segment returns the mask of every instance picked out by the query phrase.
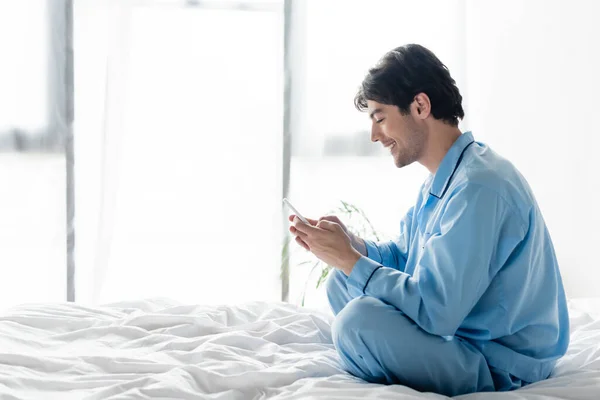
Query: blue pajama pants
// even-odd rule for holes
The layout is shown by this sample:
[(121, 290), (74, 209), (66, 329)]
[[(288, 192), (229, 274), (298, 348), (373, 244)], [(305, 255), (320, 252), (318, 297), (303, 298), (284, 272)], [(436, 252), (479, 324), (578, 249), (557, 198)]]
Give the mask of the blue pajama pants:
[(508, 390), (521, 386), (521, 381), (516, 382), (510, 374), (489, 367), (483, 355), (467, 341), (459, 337), (446, 338), (430, 334), (423, 330), (398, 309), (373, 297), (363, 296), (352, 299), (348, 292), (346, 284), (347, 276), (338, 270), (332, 270), (327, 283), (327, 293), (330, 305), (335, 315), (332, 331), (334, 344), (347, 370), (355, 376), (372, 383), (401, 384), (423, 392), (433, 392), (449, 396), (481, 391)]

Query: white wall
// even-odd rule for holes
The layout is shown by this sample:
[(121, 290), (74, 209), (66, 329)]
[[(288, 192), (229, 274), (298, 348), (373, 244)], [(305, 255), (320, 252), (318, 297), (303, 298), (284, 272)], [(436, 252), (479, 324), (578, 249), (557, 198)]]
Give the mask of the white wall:
[(486, 142), (516, 165), (531, 184), (548, 225), (555, 245), (568, 295), (572, 297), (600, 295), (600, 263), (598, 259), (600, 215), (597, 204), (600, 195), (599, 158), (596, 153), (600, 142), (600, 124), (598, 120), (600, 101), (600, 26), (597, 22), (600, 15), (600, 3), (592, 0), (562, 1), (534, 0), (522, 1), (516, 0), (487, 2), (471, 0), (467, 2), (466, 34), (467, 83), (466, 94), (469, 125), (478, 140)]

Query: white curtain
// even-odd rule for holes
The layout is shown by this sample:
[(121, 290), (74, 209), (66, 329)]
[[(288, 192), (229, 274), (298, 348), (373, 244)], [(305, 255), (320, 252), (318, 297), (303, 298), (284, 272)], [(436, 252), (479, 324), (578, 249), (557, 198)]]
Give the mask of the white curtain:
[[(195, 302), (234, 302), (253, 299), (279, 299), (279, 262), (281, 213), (283, 2), (201, 2), (204, 7), (182, 7), (196, 2), (158, 1), (76, 1), (75, 8), (77, 300), (99, 302), (159, 295)], [(351, 100), (365, 72), (389, 49), (408, 42), (419, 42), (434, 51), (449, 68), (463, 94), (466, 117), (461, 126), (514, 162), (532, 184), (554, 239), (570, 297), (597, 294), (594, 246), (599, 215), (591, 204), (600, 190), (595, 174), (599, 169), (593, 153), (600, 133), (594, 113), (598, 105), (600, 54), (594, 38), (600, 37), (594, 18), (599, 6), (592, 0), (481, 2), (468, 0), (390, 1), (308, 1), (294, 1), (289, 47), (292, 63), (292, 149), (290, 198), (308, 216), (318, 217), (344, 199), (363, 207), (379, 230), (393, 235), (402, 214), (408, 209), (426, 172), (416, 165), (397, 171), (389, 158), (368, 142), (368, 117), (355, 111)], [(297, 302), (308, 274), (303, 265), (291, 271), (290, 300)], [(325, 304), (322, 290), (308, 299), (309, 306)], [(254, 3), (267, 5), (265, 10), (251, 8)], [(247, 11), (235, 8), (244, 3)]]
[(249, 10), (226, 8), (186, 7), (184, 2), (99, 2), (89, 0), (75, 3), (76, 137), (76, 261), (77, 301), (94, 303), (144, 297), (164, 296), (195, 303), (216, 303), (279, 299), (279, 249), (281, 241), (280, 197), (281, 187), (283, 24), (281, 9)]

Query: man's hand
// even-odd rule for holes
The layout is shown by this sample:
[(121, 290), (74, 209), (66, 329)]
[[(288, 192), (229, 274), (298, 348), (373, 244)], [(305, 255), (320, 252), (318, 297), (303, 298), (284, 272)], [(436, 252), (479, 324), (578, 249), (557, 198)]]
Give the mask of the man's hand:
[(353, 267), (362, 255), (352, 246), (351, 239), (341, 226), (337, 223), (325, 220), (317, 221), (308, 219), (311, 225), (304, 224), (296, 216), (293, 220), (293, 226), (294, 230), (290, 229), (297, 237), (296, 240), (308, 250), (312, 252), (315, 256), (324, 262), (341, 270), (347, 275), (350, 275)]
[[(296, 228), (295, 228), (293, 224), (289, 229), (291, 233), (295, 235), (296, 236), (295, 240), (299, 245), (305, 249), (305, 250), (310, 251), (310, 250), (307, 244), (298, 236)], [(310, 223), (312, 226), (316, 226), (318, 222), (320, 221), (305, 217)], [(289, 221), (293, 223), (295, 218), (296, 219), (297, 219), (296, 215), (290, 215), (288, 219), (289, 219)]]
[[(348, 230), (344, 223), (336, 216), (324, 216), (316, 220), (307, 218), (311, 225), (315, 226), (321, 221), (328, 221), (336, 223), (341, 226), (343, 230), (350, 238), (353, 248), (357, 250), (362, 256), (367, 256), (367, 251), (366, 246), (363, 239), (354, 234)], [(310, 250), (305, 242), (298, 236), (296, 236), (296, 240), (298, 244), (307, 250), (311, 251)], [(290, 226), (290, 232), (295, 235), (296, 235), (296, 229), (294, 226)], [(289, 221), (293, 222), (295, 215), (289, 215)]]
[(367, 251), (366, 246), (363, 239), (354, 234), (348, 230), (344, 223), (336, 216), (324, 216), (319, 219), (319, 221), (324, 221), (322, 220), (333, 222), (341, 226), (344, 232), (350, 237), (352, 246), (363, 256), (367, 256)]

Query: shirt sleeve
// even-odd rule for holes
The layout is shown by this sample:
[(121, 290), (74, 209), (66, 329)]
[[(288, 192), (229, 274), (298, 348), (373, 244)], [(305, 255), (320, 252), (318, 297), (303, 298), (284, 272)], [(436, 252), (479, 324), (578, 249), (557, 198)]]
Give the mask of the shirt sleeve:
[(408, 212), (403, 218), (400, 223), (400, 233), (397, 240), (390, 241), (376, 242), (368, 240), (364, 240), (366, 246), (368, 258), (384, 266), (401, 271), (405, 269), (408, 256), (408, 252), (413, 215), (413, 208), (411, 207)]
[(456, 191), (449, 200), (440, 221), (440, 231), (431, 235), (424, 245), (421, 257), (412, 276), (401, 271), (386, 267), (372, 259), (363, 257), (356, 263), (347, 281), (350, 294), (355, 297), (362, 294), (378, 298), (402, 311), (427, 332), (441, 336), (453, 335), (486, 289), (495, 275), (525, 236), (524, 225), (521, 218), (499, 194), (489, 188), (471, 184)]

